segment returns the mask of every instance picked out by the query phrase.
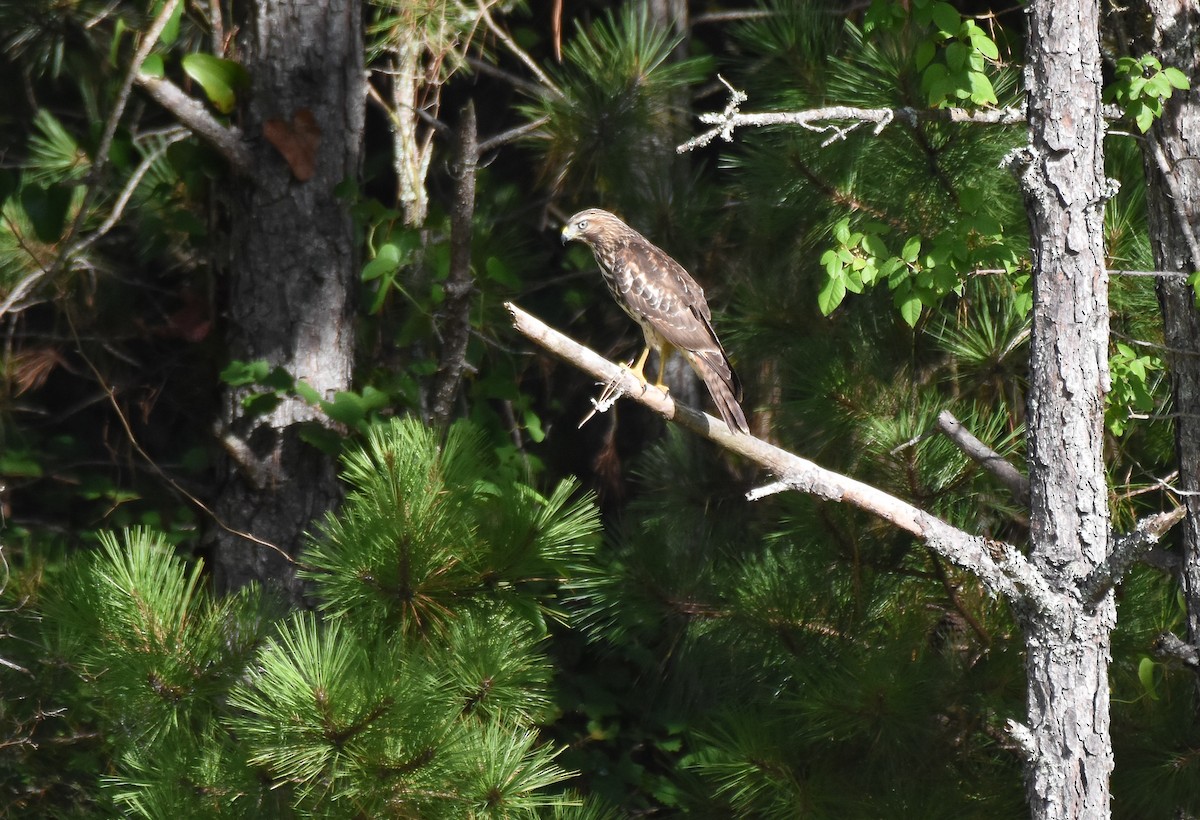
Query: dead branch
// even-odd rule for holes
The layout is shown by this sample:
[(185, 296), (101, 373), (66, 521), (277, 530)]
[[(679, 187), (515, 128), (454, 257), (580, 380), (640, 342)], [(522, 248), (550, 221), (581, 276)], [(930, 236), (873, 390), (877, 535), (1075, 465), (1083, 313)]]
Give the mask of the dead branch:
[(446, 282), (443, 309), (442, 349), (434, 392), (432, 416), (435, 424), (440, 426), (448, 423), (465, 369), (474, 283), (471, 270), (471, 257), (476, 185), (476, 169), (479, 157), (475, 108), (472, 101), (468, 101), (459, 124), (458, 136), (455, 196), (451, 212), (451, 245), (448, 277)]
[(718, 77), (730, 91), (730, 101), (723, 111), (701, 114), (700, 122), (714, 127), (676, 147), (679, 154), (706, 146), (718, 137), (727, 142), (732, 141), (733, 131), (740, 127), (759, 127), (771, 125), (796, 125), (815, 132), (830, 134), (824, 145), (844, 138), (851, 131), (864, 124), (872, 124), (874, 133), (878, 134), (896, 119), (913, 125), (920, 121), (932, 121), (994, 125), (1013, 125), (1025, 122), (1026, 116), (1023, 108), (969, 110), (956, 108), (928, 109), (908, 107), (892, 108), (862, 108), (846, 106), (831, 106), (800, 111), (742, 114), (739, 106), (748, 99), (745, 93), (734, 88), (722, 78)]
[(1016, 501), (1024, 506), (1028, 506), (1030, 489), (1028, 479), (998, 453), (986, 445), (962, 426), (951, 412), (943, 410), (937, 417), (937, 428), (966, 455), (990, 473), (1005, 486)]
[(875, 487), (827, 469), (755, 437), (730, 431), (722, 421), (674, 402), (666, 392), (644, 385), (630, 372), (553, 329), (511, 303), (505, 303), (519, 332), (565, 361), (594, 376), (602, 384), (615, 384), (624, 394), (679, 425), (763, 467), (790, 489), (818, 496), (825, 500), (847, 503), (879, 517), (920, 539), (938, 554), (978, 576), (990, 592), (1006, 596), (1011, 601), (1043, 611), (1056, 607), (1055, 594), (1042, 574), (1013, 546), (970, 534), (918, 508)]

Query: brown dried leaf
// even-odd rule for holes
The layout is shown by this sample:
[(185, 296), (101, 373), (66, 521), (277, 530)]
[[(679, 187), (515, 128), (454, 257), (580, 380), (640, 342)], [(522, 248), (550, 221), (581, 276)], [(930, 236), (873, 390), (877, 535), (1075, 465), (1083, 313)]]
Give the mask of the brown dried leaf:
[(290, 122), (274, 118), (266, 120), (263, 126), (263, 135), (282, 155), (295, 178), (302, 182), (309, 180), (315, 172), (316, 159), (322, 133), (311, 110), (307, 108), (300, 108), (295, 111)]

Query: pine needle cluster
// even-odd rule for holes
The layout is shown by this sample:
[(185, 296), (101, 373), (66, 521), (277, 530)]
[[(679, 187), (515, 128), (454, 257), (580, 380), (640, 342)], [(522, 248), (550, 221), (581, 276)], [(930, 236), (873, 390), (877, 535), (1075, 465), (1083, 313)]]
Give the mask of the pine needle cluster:
[(568, 570), (590, 553), (599, 522), (592, 502), (564, 481), (548, 497), (504, 475), (484, 452), (480, 432), (464, 422), (451, 427), (443, 439), (413, 420), (394, 420), (373, 430), (361, 450), (346, 457), (346, 477), (353, 488), (340, 515), (331, 515), (302, 557), (321, 610), (282, 616), (256, 590), (218, 599), (202, 586), (202, 563), (185, 561), (161, 536), (145, 528), (101, 536), (99, 550), (72, 566), (68, 579), (44, 606), (45, 646), (85, 681), (69, 709), (88, 709), (110, 773), (96, 786), (99, 803), (128, 816), (159, 817), (519, 817), (580, 804), (560, 788), (572, 775), (555, 760), (561, 751), (538, 731), (554, 714), (545, 642), (555, 589)]

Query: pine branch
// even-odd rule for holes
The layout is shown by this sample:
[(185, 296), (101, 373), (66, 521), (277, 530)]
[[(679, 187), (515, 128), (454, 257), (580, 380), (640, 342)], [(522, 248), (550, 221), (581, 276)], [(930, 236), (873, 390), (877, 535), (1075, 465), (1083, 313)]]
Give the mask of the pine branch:
[(1140, 520), (1131, 532), (1112, 536), (1108, 557), (1081, 583), (1081, 590), (1085, 600), (1097, 601), (1118, 583), (1129, 569), (1151, 551), (1165, 533), (1186, 516), (1187, 508), (1182, 506), (1169, 511), (1148, 516)]
[(1011, 601), (1043, 611), (1056, 608), (1056, 596), (1041, 573), (1013, 546), (967, 533), (909, 503), (862, 482), (824, 468), (751, 435), (731, 432), (723, 421), (674, 402), (668, 394), (640, 382), (628, 369), (613, 363), (548, 326), (511, 303), (505, 303), (519, 332), (565, 361), (596, 377), (611, 388), (604, 392), (626, 395), (688, 430), (754, 462), (780, 478), (779, 486), (810, 494), (826, 500), (847, 503), (879, 517), (920, 539), (938, 554), (978, 576), (991, 593), (1003, 595)]
[(950, 411), (942, 411), (937, 417), (937, 426), (962, 452), (990, 473), (1005, 486), (1016, 501), (1024, 506), (1029, 505), (1029, 481), (1012, 465), (999, 454), (966, 430)]

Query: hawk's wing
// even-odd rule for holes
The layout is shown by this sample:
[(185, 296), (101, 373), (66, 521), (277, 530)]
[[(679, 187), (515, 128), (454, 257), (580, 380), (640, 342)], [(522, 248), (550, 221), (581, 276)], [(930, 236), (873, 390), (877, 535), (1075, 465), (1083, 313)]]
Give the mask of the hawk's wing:
[(666, 342), (683, 353), (693, 368), (701, 376), (729, 428), (749, 432), (745, 417), (738, 403), (742, 396), (741, 384), (711, 324), (711, 313), (702, 290), (681, 265), (660, 249), (639, 236), (615, 250), (612, 261), (624, 308), (641, 323), (649, 324)]
[(711, 326), (711, 314), (702, 290), (681, 265), (657, 247), (639, 237), (617, 249), (613, 260), (614, 268), (627, 275), (615, 277), (629, 290), (622, 289), (620, 295), (626, 309), (638, 319), (648, 321), (664, 339), (677, 349), (695, 351), (714, 348), (725, 358), (724, 350)]

